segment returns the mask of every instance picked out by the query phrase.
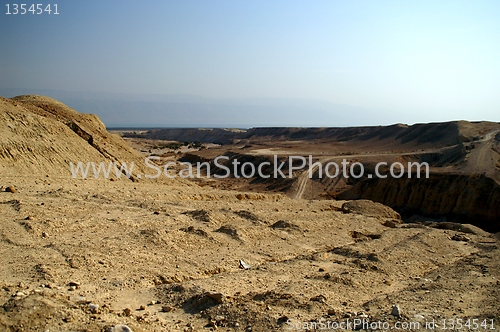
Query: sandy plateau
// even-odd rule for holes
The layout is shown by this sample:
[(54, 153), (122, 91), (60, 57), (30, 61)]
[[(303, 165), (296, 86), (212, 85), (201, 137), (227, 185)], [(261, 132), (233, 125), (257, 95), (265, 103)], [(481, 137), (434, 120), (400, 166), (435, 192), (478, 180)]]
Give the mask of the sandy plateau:
[[(324, 325), (357, 320), (394, 324), (413, 323), (411, 330), (453, 330), (450, 323), (481, 324), (476, 328), (464, 326), (461, 330), (489, 331), (500, 328), (500, 261), (499, 236), (475, 226), (474, 220), (459, 223), (420, 217), (421, 222), (405, 222), (393, 208), (368, 200), (348, 200), (312, 194), (314, 187), (323, 192), (330, 190), (317, 181), (310, 180), (301, 198), (295, 198), (300, 175), (291, 183), (268, 188), (270, 183), (179, 179), (99, 178), (72, 178), (67, 163), (81, 161), (135, 161), (139, 166), (151, 148), (151, 142), (138, 138), (124, 140), (116, 134), (109, 133), (96, 116), (80, 114), (49, 97), (24, 96), (0, 101), (0, 331), (208, 331), (212, 330), (233, 331), (313, 330)], [(165, 160), (175, 160), (189, 154), (209, 159), (231, 146), (254, 152), (274, 148), (240, 139), (234, 142), (164, 153)], [(457, 172), (472, 173), (467, 167), (497, 152), (483, 152), (452, 160)], [(300, 145), (301, 149), (319, 154), (327, 149), (305, 138)], [(458, 143), (449, 142), (437, 147), (426, 142), (410, 146), (412, 151), (438, 149)], [(490, 167), (481, 170), (484, 178), (497, 180), (496, 158)], [(495, 134), (475, 140), (492, 148), (498, 147)], [(373, 153), (358, 143), (359, 151), (342, 151), (351, 155)], [(483, 124), (485, 134), (500, 129), (498, 124)], [(437, 175), (451, 165), (438, 158), (443, 168), (435, 166)], [(339, 195), (357, 184), (344, 183), (349, 186), (334, 192)], [(332, 152), (345, 143), (329, 143)], [(495, 219), (496, 210), (480, 217)], [(275, 143), (275, 149), (287, 151), (285, 139), (282, 147)], [(140, 165), (136, 172), (148, 172)], [(409, 151), (391, 148), (403, 154)]]

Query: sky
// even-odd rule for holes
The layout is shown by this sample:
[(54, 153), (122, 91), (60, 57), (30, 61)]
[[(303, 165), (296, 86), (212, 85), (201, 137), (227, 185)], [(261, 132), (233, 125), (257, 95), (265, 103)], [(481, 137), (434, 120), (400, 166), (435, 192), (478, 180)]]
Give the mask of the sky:
[[(75, 92), (81, 91), (107, 94), (186, 95), (221, 101), (270, 100), (287, 100), (290, 105), (296, 99), (299, 104), (330, 103), (331, 111), (326, 110), (318, 124), (335, 127), (339, 104), (363, 111), (350, 113), (349, 125), (370, 125), (446, 121), (462, 119), (500, 121), (500, 1), (369, 1), (225, 0), (152, 0), (148, 1), (110, 0), (63, 0), (57, 2), (59, 14), (6, 14), (8, 3), (12, 12), (12, 3), (0, 0), (0, 89), (20, 89), (24, 91), (51, 90)], [(300, 112), (307, 118), (308, 108), (304, 105)], [(280, 109), (281, 116), (287, 118), (286, 109)], [(168, 114), (170, 107), (156, 111)], [(236, 108), (233, 115), (239, 117)]]

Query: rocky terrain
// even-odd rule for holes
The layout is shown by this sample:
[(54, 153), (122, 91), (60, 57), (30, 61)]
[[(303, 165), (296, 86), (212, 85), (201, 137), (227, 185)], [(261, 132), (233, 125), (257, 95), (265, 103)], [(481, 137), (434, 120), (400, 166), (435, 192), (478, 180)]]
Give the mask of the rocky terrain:
[[(49, 98), (34, 95), (0, 100), (0, 266), (0, 331), (262, 331), (313, 330), (342, 323), (347, 329), (378, 330), (377, 324), (388, 328), (398, 326), (407, 330), (453, 330), (452, 324), (465, 324), (461, 330), (498, 330), (500, 326), (500, 268), (499, 235), (487, 232), (465, 220), (461, 224), (443, 221), (403, 223), (399, 213), (389, 207), (369, 200), (309, 199), (308, 192), (318, 181), (307, 181), (305, 194), (298, 198), (285, 191), (253, 191), (240, 182), (236, 190), (211, 181), (173, 179), (147, 179), (137, 176), (146, 172), (143, 157), (167, 149), (141, 146), (139, 141), (127, 141), (144, 153), (133, 150), (119, 135), (111, 134), (95, 116), (81, 114)], [(123, 176), (72, 178), (68, 163), (91, 162), (137, 162), (137, 168), (130, 180)], [(192, 153), (208, 159), (217, 152), (217, 147), (201, 150), (191, 147)], [(243, 149), (248, 152), (273, 148), (262, 143)], [(163, 160), (181, 158), (176, 151), (164, 154)], [(338, 144), (317, 150), (338, 150)]]
[[(456, 121), (442, 123), (420, 124), (410, 126), (399, 124), (391, 126), (339, 128), (253, 128), (246, 130), (210, 129), (162, 129), (123, 134), (131, 139), (158, 138), (184, 141), (191, 137), (195, 140), (223, 144), (218, 147), (189, 152), (178, 160), (194, 163), (208, 161), (215, 168), (213, 160), (218, 156), (226, 156), (230, 159), (225, 165), (230, 166), (234, 160), (253, 163), (257, 167), (260, 163), (269, 162), (273, 166), (287, 161), (290, 156), (312, 157), (313, 161), (325, 165), (332, 162), (339, 164), (345, 159), (348, 163), (360, 162), (366, 171), (362, 178), (353, 178), (351, 174), (328, 178), (316, 168), (311, 179), (306, 168), (295, 172), (293, 178), (264, 179), (257, 174), (251, 179), (238, 179), (234, 176), (216, 184), (228, 188), (269, 192), (280, 192), (296, 198), (323, 199), (368, 199), (385, 204), (397, 210), (407, 219), (415, 215), (422, 215), (430, 218), (461, 222), (469, 222), (493, 232), (500, 231), (500, 142), (500, 124), (492, 122), (478, 122)], [(375, 165), (380, 162), (399, 163), (403, 166), (409, 163), (428, 163), (430, 175), (428, 179), (419, 178), (415, 169), (401, 178), (374, 178)], [(280, 158), (277, 163), (274, 156)], [(283, 169), (288, 170), (288, 163)], [(388, 173), (388, 165), (384, 174)]]

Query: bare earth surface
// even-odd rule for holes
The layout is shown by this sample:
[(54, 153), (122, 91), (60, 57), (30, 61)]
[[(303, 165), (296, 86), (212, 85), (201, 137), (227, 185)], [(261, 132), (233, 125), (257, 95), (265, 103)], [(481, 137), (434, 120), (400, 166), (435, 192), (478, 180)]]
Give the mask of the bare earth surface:
[[(100, 331), (107, 325), (126, 324), (138, 331), (201, 330), (212, 321), (219, 319), (214, 325), (243, 330), (250, 326), (256, 331), (280, 329), (279, 319), (285, 317), (297, 322), (326, 320), (340, 321), (364, 313), (373, 321), (397, 321), (390, 313), (393, 305), (399, 305), (403, 314), (398, 320), (423, 322), (453, 317), (499, 320), (500, 274), (498, 240), (473, 227), (464, 231), (400, 224), (392, 218), (343, 212), (341, 208), (342, 202), (294, 200), (278, 195), (249, 194), (180, 186), (47, 178), (39, 180), (19, 177), (1, 177), (0, 182), (17, 187), (18, 193), (0, 193), (3, 220), (0, 229), (1, 275), (2, 282), (0, 326), (14, 330)], [(240, 259), (252, 267), (248, 270), (240, 269)], [(89, 304), (100, 306), (94, 312)], [(289, 324), (281, 324), (282, 329), (290, 328)]]
[[(128, 331), (221, 331), (326, 330), (323, 326), (364, 321), (372, 326), (343, 325), (346, 329), (383, 330), (374, 326), (378, 323), (407, 330), (491, 331), (500, 329), (500, 238), (471, 225), (441, 222), (427, 223), (403, 223), (398, 213), (382, 204), (365, 201), (294, 199), (284, 194), (219, 189), (204, 182), (164, 179), (157, 181), (118, 179), (72, 179), (67, 162), (81, 158), (101, 158), (106, 161), (140, 160), (141, 155), (127, 146), (122, 139), (89, 125), (67, 114), (63, 120), (47, 116), (44, 106), (33, 113), (22, 100), (13, 108), (10, 100), (3, 100), (1, 109), (0, 203), (0, 331)], [(67, 121), (69, 117), (95, 139), (90, 140)], [(52, 100), (43, 100), (46, 105), (54, 105)], [(32, 120), (40, 125), (33, 130)], [(18, 116), (27, 119), (20, 124)], [(488, 137), (480, 144), (489, 144)]]

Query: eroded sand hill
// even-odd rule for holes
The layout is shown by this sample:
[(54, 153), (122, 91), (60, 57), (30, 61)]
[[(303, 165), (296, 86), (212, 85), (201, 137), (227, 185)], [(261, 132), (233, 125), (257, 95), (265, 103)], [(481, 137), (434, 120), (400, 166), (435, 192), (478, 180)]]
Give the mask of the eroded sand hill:
[(137, 152), (129, 147), (119, 136), (107, 132), (105, 126), (95, 115), (79, 113), (65, 105), (49, 97), (30, 95), (8, 99), (0, 97), (0, 169), (3, 175), (12, 174), (23, 176), (44, 176), (49, 175), (65, 177), (71, 176), (69, 162), (87, 161), (96, 163), (105, 162), (115, 162), (119, 164), (123, 162), (135, 162), (138, 172), (143, 171), (145, 167), (142, 156)]
[[(499, 329), (500, 267), (498, 239), (474, 226), (448, 223), (404, 224), (390, 208), (367, 201), (357, 202), (293, 199), (280, 195), (219, 190), (173, 180), (159, 182), (95, 179), (72, 179), (69, 175), (49, 173), (29, 173), (29, 164), (46, 162), (38, 151), (60, 146), (53, 154), (54, 168), (64, 169), (64, 162), (74, 155), (94, 157), (94, 149), (88, 143), (74, 146), (60, 138), (75, 134), (67, 125), (56, 127), (45, 125), (44, 119), (3, 99), (0, 126), (13, 132), (38, 133), (43, 139), (30, 138), (14, 163), (9, 156), (1, 155), (0, 192), (0, 331), (103, 331), (118, 324), (125, 324), (134, 331), (204, 331), (208, 330), (247, 331), (289, 330), (293, 327), (310, 327), (312, 322), (344, 322), (355, 319), (373, 322), (417, 322), (422, 327), (433, 321), (443, 327), (443, 319), (476, 318)], [(2, 136), (1, 149), (11, 151), (13, 143)], [(134, 154), (128, 149), (113, 145), (108, 151)], [(8, 120), (16, 112), (24, 118), (24, 123)]]

